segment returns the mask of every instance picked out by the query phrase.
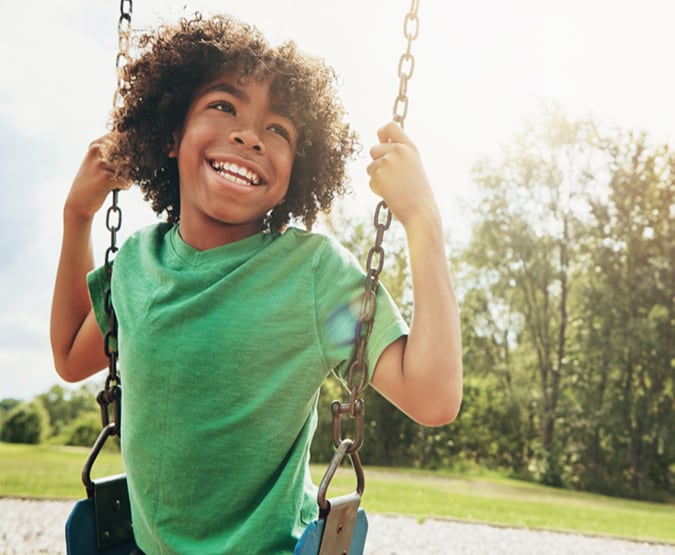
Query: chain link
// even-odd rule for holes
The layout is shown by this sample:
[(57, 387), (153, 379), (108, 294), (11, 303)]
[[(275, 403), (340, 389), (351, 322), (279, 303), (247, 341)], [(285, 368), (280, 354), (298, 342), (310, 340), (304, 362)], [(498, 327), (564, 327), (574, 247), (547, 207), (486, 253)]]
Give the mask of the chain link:
[(118, 52), (115, 63), (117, 78), (117, 85), (113, 100), (113, 108), (121, 107), (122, 103), (121, 91), (125, 88), (126, 84), (123, 75), (123, 69), (130, 61), (129, 49), (131, 29), (131, 18), (133, 10), (133, 0), (120, 0), (120, 14), (117, 27), (118, 35)]
[(385, 203), (381, 202), (377, 205), (374, 217), (374, 223), (376, 230), (376, 236), (374, 244), (370, 249), (367, 257), (365, 285), (361, 301), (360, 313), (355, 335), (356, 341), (355, 355), (348, 370), (347, 385), (350, 392), (350, 416), (356, 417), (356, 403), (360, 396), (367, 378), (367, 365), (365, 361), (366, 347), (373, 327), (376, 302), (376, 294), (379, 287), (379, 278), (384, 262), (384, 249), (382, 245), (385, 231), (390, 227), (392, 220), (392, 214)]
[[(113, 258), (118, 249), (117, 244), (117, 235), (122, 223), (122, 212), (118, 204), (119, 190), (117, 189), (112, 192), (111, 204), (106, 213), (106, 227), (110, 234), (110, 243), (105, 253), (104, 267), (108, 278), (108, 282), (104, 298), (104, 306), (108, 319), (108, 330), (104, 337), (104, 351), (109, 363), (109, 369), (104, 388), (97, 396), (97, 401), (100, 407), (102, 424), (105, 429), (110, 424), (109, 406), (113, 405), (113, 426), (111, 435), (120, 435), (121, 397), (121, 381), (117, 371), (118, 353), (118, 323), (112, 302), (111, 283)], [(122, 101), (121, 92), (126, 85), (123, 76), (123, 68), (130, 61), (129, 49), (133, 0), (120, 0), (120, 15), (118, 21), (118, 53), (116, 57), (117, 85), (113, 100), (113, 109), (121, 107)]]
[(113, 417), (114, 428), (111, 435), (119, 435), (120, 428), (121, 398), (121, 382), (117, 371), (118, 351), (117, 333), (118, 329), (116, 316), (112, 302), (111, 282), (113, 257), (117, 250), (117, 234), (122, 224), (122, 214), (118, 204), (118, 198), (119, 190), (113, 190), (112, 195), (112, 202), (106, 213), (106, 226), (110, 233), (110, 244), (106, 250), (104, 265), (108, 280), (104, 296), (104, 308), (108, 318), (108, 329), (104, 337), (104, 351), (109, 363), (109, 369), (104, 388), (97, 396), (97, 401), (100, 407), (102, 423), (104, 428), (110, 423), (108, 407), (112, 404), (114, 413)]
[(410, 9), (404, 20), (403, 30), (407, 43), (406, 51), (401, 55), (398, 66), (399, 88), (397, 97), (395, 99), (393, 109), (393, 120), (403, 128), (408, 109), (408, 101), (407, 88), (408, 82), (412, 77), (415, 65), (415, 59), (411, 52), (412, 50), (412, 42), (418, 37), (419, 31), (419, 20), (418, 16), (419, 4), (419, 0), (412, 0)]
[[(347, 384), (350, 394), (349, 404), (333, 404), (333, 440), (336, 447), (343, 443), (340, 419), (342, 414), (349, 414), (355, 421), (355, 432), (357, 440), (349, 447), (348, 453), (358, 452), (362, 442), (365, 410), (363, 401), (360, 397), (367, 379), (368, 369), (365, 360), (366, 348), (373, 326), (379, 277), (383, 268), (385, 251), (382, 245), (385, 232), (391, 226), (392, 214), (384, 201), (379, 201), (374, 214), (375, 240), (367, 255), (365, 286), (361, 301), (360, 313), (355, 335), (356, 346), (348, 368)], [(403, 29), (407, 44), (405, 52), (400, 57), (398, 67), (399, 89), (393, 108), (393, 120), (403, 128), (408, 109), (407, 85), (414, 72), (415, 60), (412, 54), (412, 43), (419, 35), (419, 0), (412, 0), (410, 10), (405, 16)]]

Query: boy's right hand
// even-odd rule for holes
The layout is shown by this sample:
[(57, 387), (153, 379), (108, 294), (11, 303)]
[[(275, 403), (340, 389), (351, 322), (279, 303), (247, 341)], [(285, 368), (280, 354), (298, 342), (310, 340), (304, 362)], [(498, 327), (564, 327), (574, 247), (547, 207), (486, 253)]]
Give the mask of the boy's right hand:
[(85, 157), (74, 180), (67, 198), (64, 210), (70, 214), (82, 218), (91, 219), (102, 206), (109, 192), (115, 189), (128, 189), (132, 184), (115, 178), (113, 167), (108, 164), (103, 155), (104, 148), (112, 139), (112, 134), (107, 134), (91, 142), (89, 146)]

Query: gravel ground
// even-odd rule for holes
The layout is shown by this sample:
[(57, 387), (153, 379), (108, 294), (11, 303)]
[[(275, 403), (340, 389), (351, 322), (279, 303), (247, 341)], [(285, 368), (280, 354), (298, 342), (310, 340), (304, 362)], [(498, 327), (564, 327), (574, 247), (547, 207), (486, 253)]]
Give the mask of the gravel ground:
[[(469, 524), (450, 521), (428, 520), (421, 524), (412, 518), (376, 515), (369, 515), (369, 533), (365, 554), (370, 555), (508, 555), (675, 555), (675, 546), (626, 541), (570, 534), (543, 532)], [(64, 543), (64, 523), (74, 503), (61, 501), (43, 501), (0, 498), (0, 555), (12, 555), (63, 554), (65, 550)]]

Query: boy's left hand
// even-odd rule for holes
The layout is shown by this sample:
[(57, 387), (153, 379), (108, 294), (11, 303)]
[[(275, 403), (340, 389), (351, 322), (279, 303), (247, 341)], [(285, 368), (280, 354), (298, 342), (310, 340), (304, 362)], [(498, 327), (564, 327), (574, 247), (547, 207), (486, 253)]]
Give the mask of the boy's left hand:
[(408, 137), (398, 124), (391, 122), (378, 130), (379, 143), (371, 148), (370, 153), (373, 160), (368, 166), (367, 171), (370, 178), (370, 187), (378, 195), (382, 197), (395, 217), (406, 227), (411, 224), (419, 217), (424, 219), (438, 211), (432, 190), (427, 178), (416, 146)]

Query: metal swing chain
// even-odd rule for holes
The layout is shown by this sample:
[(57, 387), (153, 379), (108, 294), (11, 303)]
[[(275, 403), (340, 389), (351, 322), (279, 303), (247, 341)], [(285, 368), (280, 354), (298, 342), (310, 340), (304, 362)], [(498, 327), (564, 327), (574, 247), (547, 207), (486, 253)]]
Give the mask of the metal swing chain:
[(122, 71), (125, 66), (130, 62), (129, 49), (131, 29), (131, 17), (133, 10), (133, 0), (120, 0), (120, 15), (118, 21), (118, 52), (115, 64), (117, 75), (117, 85), (114, 96), (113, 103), (113, 108), (121, 107), (122, 103), (121, 92), (125, 85)]
[[(104, 389), (98, 394), (97, 401), (100, 406), (102, 423), (104, 428), (110, 424), (109, 405), (113, 404), (113, 428), (110, 435), (120, 435), (121, 397), (121, 381), (117, 371), (118, 352), (117, 333), (117, 320), (112, 301), (111, 289), (112, 267), (113, 258), (118, 249), (117, 244), (117, 232), (121, 229), (122, 213), (118, 203), (119, 189), (112, 190), (112, 200), (106, 214), (106, 227), (110, 233), (110, 244), (106, 250), (104, 265), (108, 280), (104, 298), (104, 306), (108, 319), (109, 326), (104, 338), (104, 351), (109, 363), (109, 372), (106, 378)], [(122, 69), (130, 61), (129, 52), (129, 41), (131, 29), (131, 16), (133, 9), (133, 0), (120, 0), (120, 15), (118, 21), (118, 52), (116, 59), (117, 85), (113, 100), (113, 109), (120, 107), (122, 102), (121, 91), (125, 85)]]
[[(385, 231), (389, 229), (392, 219), (392, 214), (385, 202), (380, 200), (376, 208), (374, 216), (374, 224), (376, 231), (374, 244), (367, 255), (365, 288), (361, 301), (360, 313), (355, 335), (356, 345), (353, 357), (348, 371), (347, 384), (350, 394), (349, 403), (334, 402), (332, 406), (333, 420), (333, 440), (335, 447), (339, 447), (343, 441), (341, 430), (341, 415), (348, 414), (355, 419), (355, 439), (347, 451), (350, 455), (357, 452), (363, 441), (364, 419), (364, 403), (360, 396), (366, 382), (368, 372), (365, 360), (366, 348), (372, 329), (376, 304), (376, 295), (379, 284), (379, 277), (383, 268), (385, 251), (382, 245)], [(415, 60), (412, 54), (412, 44), (419, 34), (419, 0), (412, 0), (410, 10), (405, 16), (403, 29), (407, 44), (405, 52), (401, 55), (398, 66), (399, 90), (393, 106), (393, 120), (403, 128), (408, 109), (407, 85), (414, 72)]]
[(419, 20), (418, 16), (419, 4), (419, 0), (412, 0), (410, 9), (404, 20), (404, 35), (407, 40), (407, 47), (405, 52), (401, 55), (398, 66), (398, 75), (400, 80), (398, 96), (396, 97), (393, 108), (393, 120), (403, 128), (408, 109), (407, 85), (413, 74), (415, 65), (415, 59), (411, 52), (412, 46), (412, 42), (418, 37), (419, 31)]

